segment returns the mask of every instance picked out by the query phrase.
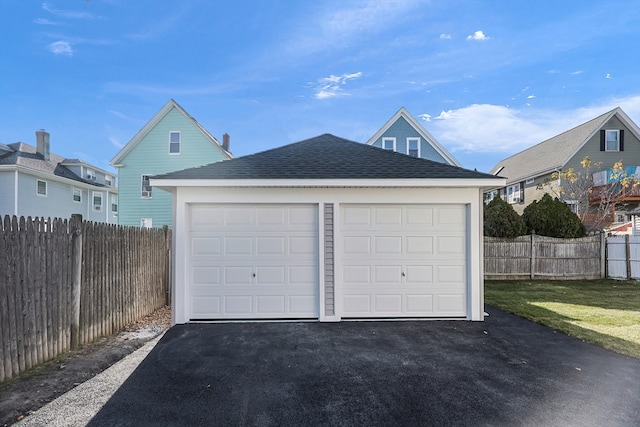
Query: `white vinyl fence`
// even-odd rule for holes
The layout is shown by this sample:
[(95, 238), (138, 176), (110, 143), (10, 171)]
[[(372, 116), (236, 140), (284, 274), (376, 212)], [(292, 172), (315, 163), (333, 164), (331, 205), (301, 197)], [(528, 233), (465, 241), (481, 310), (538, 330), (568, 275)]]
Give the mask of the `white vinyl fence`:
[(640, 235), (629, 236), (629, 235), (623, 236), (612, 236), (607, 238), (607, 276), (612, 278), (631, 279), (640, 279)]

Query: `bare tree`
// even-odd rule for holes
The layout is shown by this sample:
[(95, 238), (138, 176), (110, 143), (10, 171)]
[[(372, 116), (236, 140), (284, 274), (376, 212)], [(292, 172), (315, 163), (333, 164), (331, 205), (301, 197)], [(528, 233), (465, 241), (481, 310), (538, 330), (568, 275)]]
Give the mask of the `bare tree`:
[(581, 162), (582, 170), (569, 169), (565, 171), (554, 172), (551, 177), (551, 181), (545, 183), (553, 195), (573, 206), (574, 211), (582, 220), (590, 231), (601, 230), (612, 223), (614, 213), (627, 204), (626, 197), (630, 192), (640, 188), (640, 177), (626, 170), (621, 160), (610, 169), (601, 171), (602, 162), (593, 162), (587, 155)]

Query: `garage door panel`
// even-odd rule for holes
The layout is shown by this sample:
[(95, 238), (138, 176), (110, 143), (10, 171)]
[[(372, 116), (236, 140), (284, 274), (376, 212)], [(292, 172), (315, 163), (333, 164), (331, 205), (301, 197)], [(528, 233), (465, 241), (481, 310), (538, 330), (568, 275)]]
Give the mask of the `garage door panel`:
[(221, 281), (221, 268), (217, 266), (194, 266), (192, 269), (192, 283), (195, 285), (206, 285), (210, 286), (215, 285), (220, 285)]
[[(236, 205), (212, 204), (190, 206), (190, 280), (191, 320), (208, 319), (291, 318), (317, 318), (319, 309), (318, 262), (318, 205)], [(206, 222), (209, 215), (213, 218), (213, 222)]]
[(193, 238), (191, 242), (191, 252), (193, 256), (214, 256), (222, 254), (222, 242), (221, 238), (217, 237), (199, 237), (197, 238)]
[(400, 284), (402, 280), (402, 266), (398, 265), (374, 265), (373, 268), (375, 273), (374, 280), (376, 285), (383, 284)]
[(413, 294), (406, 294), (406, 313), (410, 314), (414, 314), (418, 315), (428, 313), (433, 313), (433, 295)]
[(407, 205), (377, 206), (343, 205), (341, 220), (343, 299), (344, 317), (411, 317), (430, 316), (435, 317), (464, 316), (466, 307), (466, 209), (464, 205)]
[(371, 284), (371, 265), (345, 265), (343, 269), (343, 280), (345, 285), (366, 284)]
[(375, 306), (374, 308), (375, 312), (379, 314), (392, 313), (397, 313), (402, 311), (402, 302), (403, 296), (400, 294), (376, 294), (374, 297)]

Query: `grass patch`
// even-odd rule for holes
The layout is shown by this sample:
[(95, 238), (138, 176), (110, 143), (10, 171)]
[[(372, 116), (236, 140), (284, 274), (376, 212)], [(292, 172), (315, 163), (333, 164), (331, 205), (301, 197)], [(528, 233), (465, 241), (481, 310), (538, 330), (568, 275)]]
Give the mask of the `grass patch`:
[(587, 281), (485, 281), (485, 303), (583, 340), (626, 355), (640, 359), (640, 281), (599, 280)]

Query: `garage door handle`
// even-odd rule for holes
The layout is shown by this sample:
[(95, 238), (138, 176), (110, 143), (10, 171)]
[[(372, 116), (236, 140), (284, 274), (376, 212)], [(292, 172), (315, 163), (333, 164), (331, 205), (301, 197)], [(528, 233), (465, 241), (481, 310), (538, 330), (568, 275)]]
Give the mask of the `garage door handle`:
[(400, 273), (402, 274), (402, 277), (405, 277), (405, 275), (406, 277), (405, 272)]
[(254, 273), (251, 275), (255, 278), (256, 277), (256, 273)]

